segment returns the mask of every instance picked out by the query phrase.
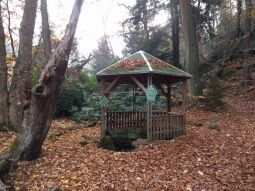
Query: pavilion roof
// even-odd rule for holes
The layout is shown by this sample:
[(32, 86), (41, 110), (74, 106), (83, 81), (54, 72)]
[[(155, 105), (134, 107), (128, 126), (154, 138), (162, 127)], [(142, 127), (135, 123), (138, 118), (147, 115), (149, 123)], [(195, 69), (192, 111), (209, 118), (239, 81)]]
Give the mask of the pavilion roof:
[(96, 74), (97, 77), (99, 77), (117, 75), (138, 74), (154, 73), (157, 74), (169, 75), (169, 76), (185, 78), (191, 78), (192, 76), (186, 72), (173, 66), (143, 51), (139, 51), (137, 52), (122, 60), (121, 60), (114, 64), (104, 69)]

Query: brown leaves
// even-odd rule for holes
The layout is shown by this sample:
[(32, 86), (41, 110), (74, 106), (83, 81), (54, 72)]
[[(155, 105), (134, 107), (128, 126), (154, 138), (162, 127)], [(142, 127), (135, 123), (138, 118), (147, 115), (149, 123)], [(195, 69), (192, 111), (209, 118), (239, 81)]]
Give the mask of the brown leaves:
[(114, 66), (114, 67), (119, 68), (131, 69), (135, 69), (139, 67), (143, 67), (146, 66), (145, 62), (144, 60), (134, 59), (130, 60), (132, 59), (128, 60), (124, 60), (120, 62), (119, 62), (115, 65)]
[[(237, 100), (228, 100), (228, 110), (223, 113), (215, 113), (203, 110), (203, 108), (193, 108), (188, 112), (187, 117), (189, 121), (197, 121), (201, 122), (202, 126), (196, 126), (192, 122), (187, 129), (187, 135), (171, 141), (155, 141), (145, 145), (142, 145), (134, 151), (130, 152), (116, 152), (104, 150), (98, 147), (94, 141), (82, 146), (80, 143), (85, 137), (93, 140), (98, 140), (100, 135), (99, 128), (86, 128), (82, 125), (78, 125), (68, 120), (58, 120), (53, 122), (51, 131), (44, 145), (43, 152), (38, 160), (30, 162), (20, 162), (18, 169), (11, 173), (5, 180), (10, 185), (12, 181), (16, 190), (48, 190), (51, 188), (58, 187), (62, 190), (179, 190), (185, 190), (189, 191), (202, 190), (255, 190), (255, 141), (254, 137), (255, 129), (255, 122), (252, 115), (239, 115), (234, 108), (238, 106)], [(211, 122), (216, 123), (220, 126), (221, 131), (216, 131), (208, 128)], [(60, 136), (53, 140), (49, 137), (60, 132)], [(14, 135), (10, 134), (7, 142), (11, 140)], [(0, 137), (4, 137), (1, 133)]]

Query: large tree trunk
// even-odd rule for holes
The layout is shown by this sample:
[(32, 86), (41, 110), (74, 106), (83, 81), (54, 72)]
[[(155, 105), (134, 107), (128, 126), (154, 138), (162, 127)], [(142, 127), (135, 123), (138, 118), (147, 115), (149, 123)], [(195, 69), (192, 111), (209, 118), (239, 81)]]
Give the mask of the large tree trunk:
[(173, 63), (176, 67), (180, 68), (179, 51), (179, 18), (178, 5), (178, 1), (176, 0), (171, 0), (170, 4), (171, 8), (171, 17), (172, 39), (173, 57)]
[(56, 98), (59, 92), (61, 84), (62, 84), (67, 66), (70, 53), (81, 8), (84, 0), (76, 0), (74, 6), (71, 17), (69, 22), (64, 36), (45, 67), (42, 72), (41, 76), (38, 83), (32, 90), (32, 97), (29, 109), (25, 111), (24, 119), (22, 125), (22, 133), (19, 133), (15, 141), (12, 146), (10, 154), (12, 159), (19, 160), (31, 160), (35, 159), (39, 156), (41, 149), (43, 143), (47, 135), (50, 126), (52, 121), (52, 117), (54, 113), (54, 109)]
[(6, 54), (5, 39), (5, 35), (3, 25), (1, 10), (1, 3), (0, 5), (0, 131), (3, 126), (7, 126), (8, 124), (8, 99), (7, 80), (7, 73)]
[(18, 56), (15, 67), (14, 68), (14, 72), (11, 86), (10, 90), (9, 99), (10, 104), (9, 113), (10, 126), (15, 130), (20, 130), (23, 118), (24, 109), (28, 106), (28, 102), (30, 95), (31, 88), (30, 77), (31, 68), (32, 60), (32, 49), (34, 29), (37, 9), (37, 0), (25, 0), (24, 11), (19, 33), (20, 35), (20, 40)]
[[(245, 22), (245, 34), (247, 37), (247, 38), (244, 42), (244, 49), (246, 49), (246, 50), (251, 48), (251, 34), (252, 20), (252, 16), (251, 12), (252, 8), (252, 4), (251, 0), (245, 0), (246, 13)], [(250, 65), (248, 66), (244, 66), (243, 71), (243, 84), (245, 84), (250, 81), (252, 80), (251, 73), (251, 69)]]
[(192, 12), (191, 1), (189, 0), (180, 0), (180, 4), (182, 15), (182, 21), (184, 34), (185, 48), (185, 54), (186, 60), (185, 58), (186, 66), (186, 70), (193, 76), (192, 80), (189, 81), (189, 92), (193, 94), (192, 95), (196, 96), (202, 94), (201, 84), (199, 72), (199, 55), (197, 41), (196, 28), (194, 19), (194, 15)]
[(41, 0), (41, 8), (42, 26), (42, 36), (43, 40), (44, 58), (45, 61), (44, 61), (43, 65), (46, 65), (51, 55), (51, 40), (50, 36), (51, 32), (50, 32), (48, 16), (47, 4), (47, 0)]
[(237, 32), (236, 36), (237, 34), (237, 38), (240, 38), (242, 32), (241, 29), (241, 21), (242, 7), (242, 0), (237, 0), (237, 26), (236, 24), (237, 30), (236, 28)]

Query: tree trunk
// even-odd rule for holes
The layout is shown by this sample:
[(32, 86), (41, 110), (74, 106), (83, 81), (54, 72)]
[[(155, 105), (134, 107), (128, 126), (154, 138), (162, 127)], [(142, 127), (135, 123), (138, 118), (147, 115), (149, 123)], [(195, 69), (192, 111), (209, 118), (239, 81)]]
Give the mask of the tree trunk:
[(179, 51), (179, 18), (178, 5), (178, 1), (176, 0), (171, 0), (171, 17), (171, 21), (172, 27), (171, 25), (172, 31), (172, 39), (173, 57), (173, 63), (176, 67), (180, 68)]
[(30, 93), (31, 89), (30, 76), (32, 60), (32, 49), (34, 29), (37, 9), (37, 0), (25, 0), (24, 11), (19, 33), (20, 35), (20, 40), (18, 56), (14, 70), (13, 77), (10, 90), (9, 99), (10, 105), (9, 109), (9, 113), (10, 127), (16, 130), (20, 130), (23, 118), (24, 109), (26, 109), (29, 104)]
[(70, 53), (81, 8), (84, 0), (76, 0), (74, 6), (65, 34), (61, 41), (43, 70), (40, 78), (38, 83), (32, 90), (32, 97), (29, 109), (25, 111), (24, 119), (22, 125), (22, 133), (19, 133), (15, 141), (12, 146), (10, 153), (11, 158), (17, 160), (31, 160), (35, 159), (39, 156), (41, 149), (43, 143), (47, 135), (49, 128), (51, 124), (54, 111), (55, 102), (61, 86), (67, 66)]
[(43, 41), (44, 57), (45, 61), (44, 61), (43, 65), (46, 65), (51, 55), (51, 40), (50, 36), (51, 32), (50, 32), (48, 16), (47, 5), (47, 0), (41, 0), (41, 8), (42, 26), (42, 35)]
[(240, 38), (241, 34), (241, 22), (240, 22), (242, 11), (242, 0), (237, 0), (237, 27), (236, 25), (237, 29), (236, 28), (237, 32), (237, 38)]
[[(247, 38), (244, 42), (244, 49), (246, 50), (251, 48), (251, 34), (252, 20), (252, 16), (251, 12), (252, 8), (252, 4), (251, 0), (245, 0), (246, 13), (245, 20), (245, 36), (247, 36), (248, 40)], [(251, 67), (249, 66), (244, 66), (243, 71), (243, 82), (244, 84), (249, 81), (252, 80), (251, 73)]]
[(202, 94), (201, 83), (199, 73), (199, 55), (197, 41), (196, 28), (194, 19), (194, 15), (192, 12), (191, 1), (189, 0), (180, 0), (180, 4), (182, 15), (182, 20), (184, 35), (185, 46), (186, 46), (185, 52), (185, 56), (186, 68), (187, 72), (191, 74), (193, 77), (189, 82), (189, 91), (192, 95), (196, 96)]
[(5, 39), (5, 35), (3, 25), (1, 10), (1, 3), (0, 5), (0, 131), (3, 126), (7, 126), (8, 124), (8, 99), (7, 80), (7, 71), (6, 54)]

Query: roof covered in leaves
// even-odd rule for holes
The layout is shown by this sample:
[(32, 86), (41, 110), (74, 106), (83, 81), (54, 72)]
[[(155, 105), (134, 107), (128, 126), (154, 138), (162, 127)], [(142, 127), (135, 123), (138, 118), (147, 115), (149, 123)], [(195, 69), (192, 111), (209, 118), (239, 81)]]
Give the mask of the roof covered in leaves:
[(187, 78), (193, 77), (189, 74), (153, 56), (147, 53), (142, 51), (139, 51), (137, 52), (122, 60), (121, 60), (114, 64), (97, 73), (96, 75), (97, 77), (113, 75), (135, 74), (140, 74), (151, 73), (162, 74), (172, 76)]

